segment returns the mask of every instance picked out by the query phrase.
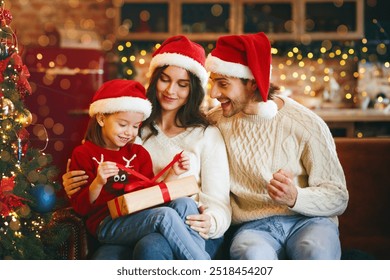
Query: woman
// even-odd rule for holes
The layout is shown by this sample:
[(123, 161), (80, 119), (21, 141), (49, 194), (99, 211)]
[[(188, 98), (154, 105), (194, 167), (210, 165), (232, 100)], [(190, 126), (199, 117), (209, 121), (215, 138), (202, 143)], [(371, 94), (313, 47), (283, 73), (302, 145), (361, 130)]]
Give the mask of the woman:
[[(149, 69), (151, 76), (147, 96), (153, 105), (151, 116), (143, 122), (140, 135), (144, 146), (151, 155), (155, 174), (164, 167), (177, 152), (184, 150), (190, 158), (190, 170), (180, 176), (195, 175), (201, 191), (196, 199), (199, 204), (199, 215), (188, 215), (186, 223), (207, 240), (206, 247), (211, 257), (215, 256), (223, 235), (230, 225), (231, 217), (231, 210), (229, 200), (229, 178), (228, 161), (222, 136), (217, 128), (208, 124), (201, 111), (200, 107), (205, 95), (204, 89), (207, 85), (208, 75), (204, 67), (205, 57), (204, 49), (184, 36), (180, 35), (167, 39), (153, 55)], [(150, 234), (139, 241), (134, 249), (133, 259), (172, 259), (170, 248), (163, 236), (158, 234)], [(83, 182), (82, 171), (75, 171), (64, 174), (63, 183), (68, 195), (72, 195)], [(107, 248), (101, 247), (99, 252), (111, 252), (128, 251), (127, 248)], [(113, 256), (104, 254), (97, 257), (106, 259)]]

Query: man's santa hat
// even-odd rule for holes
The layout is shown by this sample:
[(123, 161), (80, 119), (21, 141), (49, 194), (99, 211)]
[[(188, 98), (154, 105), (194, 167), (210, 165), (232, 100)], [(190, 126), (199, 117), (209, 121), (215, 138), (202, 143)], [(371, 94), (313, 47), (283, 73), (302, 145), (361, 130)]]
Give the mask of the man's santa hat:
[(169, 38), (163, 42), (161, 46), (153, 53), (151, 61), (149, 67), (149, 74), (153, 73), (155, 68), (167, 65), (177, 66), (185, 69), (191, 72), (197, 76), (200, 80), (203, 87), (205, 88), (207, 84), (208, 80), (208, 74), (204, 66), (205, 60), (205, 52), (202, 46), (189, 40), (188, 38), (182, 35), (178, 35)]
[(147, 119), (151, 114), (152, 106), (146, 96), (145, 89), (139, 82), (130, 80), (120, 79), (115, 79), (104, 83), (95, 94), (89, 108), (89, 114), (91, 117), (99, 113), (111, 113), (131, 111), (135, 112), (139, 112), (144, 114), (143, 120)]
[(263, 32), (255, 34), (241, 35), (236, 35), (220, 36), (216, 43), (216, 46), (206, 59), (206, 69), (211, 72), (236, 78), (253, 79), (255, 80), (263, 101), (259, 105), (259, 115), (265, 118), (273, 118), (277, 113), (277, 107), (276, 103), (268, 99), (268, 94), (270, 86), (271, 70), (271, 48), (269, 40)]

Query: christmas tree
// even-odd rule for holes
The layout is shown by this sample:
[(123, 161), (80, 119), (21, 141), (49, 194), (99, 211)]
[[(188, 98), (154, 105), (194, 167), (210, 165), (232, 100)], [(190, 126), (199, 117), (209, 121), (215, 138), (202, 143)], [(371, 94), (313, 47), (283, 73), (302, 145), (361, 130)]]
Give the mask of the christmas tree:
[(2, 0), (0, 10), (0, 142), (0, 259), (51, 259), (56, 258), (56, 248), (62, 237), (58, 235), (58, 227), (49, 226), (56, 203), (56, 191), (60, 189), (60, 185), (54, 181), (58, 176), (56, 168), (50, 165), (51, 157), (40, 150), (32, 147), (29, 138), (28, 126), (32, 125), (32, 115), (24, 105), (24, 100), (32, 92), (28, 80), (30, 74), (19, 53), (17, 42), (17, 38), (10, 25), (12, 18), (10, 11), (6, 10)]

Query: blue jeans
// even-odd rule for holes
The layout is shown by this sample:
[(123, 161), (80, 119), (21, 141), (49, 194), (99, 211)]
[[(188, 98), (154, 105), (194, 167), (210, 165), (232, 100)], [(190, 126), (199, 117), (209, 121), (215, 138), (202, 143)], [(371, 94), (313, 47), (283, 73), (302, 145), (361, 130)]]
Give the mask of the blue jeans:
[[(155, 234), (150, 234), (141, 239), (136, 245), (133, 252), (133, 258), (137, 260), (172, 260), (176, 259), (166, 239), (161, 234), (153, 233)], [(209, 255), (213, 259), (217, 256), (219, 249), (223, 242), (223, 237), (215, 239), (210, 239), (206, 240), (206, 250)]]
[(333, 260), (340, 259), (341, 255), (341, 248), (338, 229), (337, 225), (328, 218), (324, 217), (308, 217), (301, 215), (294, 215), (292, 216), (277, 216), (265, 218), (245, 223), (239, 227), (233, 238), (230, 250), (230, 255), (231, 259), (251, 260), (275, 260), (280, 259), (303, 260)]
[(205, 240), (195, 231), (185, 224), (185, 217), (188, 215), (198, 213), (197, 206), (193, 199), (186, 197), (175, 200), (160, 207), (143, 210), (140, 212), (118, 218), (113, 220), (109, 217), (104, 219), (98, 230), (98, 242), (118, 245), (133, 246), (142, 238), (151, 233), (159, 233), (163, 235), (172, 249), (173, 253), (177, 259), (184, 259), (188, 260), (201, 259), (211, 259), (205, 250)]

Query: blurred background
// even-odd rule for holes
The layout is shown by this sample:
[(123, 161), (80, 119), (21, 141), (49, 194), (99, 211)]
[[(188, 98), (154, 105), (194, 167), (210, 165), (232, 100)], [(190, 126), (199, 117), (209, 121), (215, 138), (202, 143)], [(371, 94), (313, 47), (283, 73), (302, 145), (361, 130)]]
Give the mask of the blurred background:
[[(29, 128), (37, 147), (44, 146), (47, 152), (53, 154), (55, 164), (63, 170), (73, 148), (81, 142), (88, 118), (87, 111), (92, 95), (103, 81), (115, 78), (135, 79), (147, 86), (147, 68), (153, 52), (167, 37), (177, 34), (184, 34), (204, 47), (207, 53), (213, 49), (216, 40), (220, 35), (265, 32), (272, 41), (273, 63), (272, 82), (281, 87), (281, 93), (289, 96), (318, 113), (328, 124), (334, 136), (347, 137), (390, 137), (390, 36), (390, 1), (382, 0), (223, 0), (217, 1), (195, 0), (14, 0), (5, 2), (5, 7), (12, 12), (13, 18), (11, 25), (17, 36), (19, 49), (31, 74), (30, 81), (34, 93), (25, 100), (32, 115), (32, 124)], [(206, 111), (217, 104), (208, 97), (203, 104)]]

